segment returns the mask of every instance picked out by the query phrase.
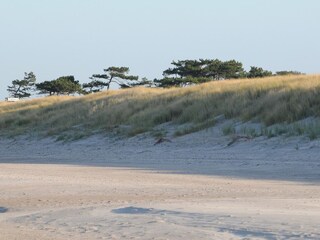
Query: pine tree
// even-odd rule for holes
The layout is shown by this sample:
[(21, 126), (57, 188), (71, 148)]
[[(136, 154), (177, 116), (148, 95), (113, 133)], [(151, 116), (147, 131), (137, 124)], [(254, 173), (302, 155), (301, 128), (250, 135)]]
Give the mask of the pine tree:
[(91, 82), (87, 83), (85, 83), (82, 85), (83, 89), (83, 93), (86, 94), (98, 92), (102, 90), (105, 86), (108, 86), (108, 83), (91, 78), (89, 79), (94, 79)]
[(112, 82), (116, 83), (122, 88), (132, 87), (131, 86), (131, 84), (136, 83), (134, 82), (138, 80), (138, 76), (136, 76), (128, 75), (129, 71), (129, 68), (127, 67), (113, 67), (115, 66), (104, 69), (105, 74), (94, 74), (92, 77), (92, 79), (101, 79), (105, 80), (107, 85), (107, 89), (109, 89)]
[(62, 76), (55, 80), (42, 82), (43, 83), (36, 84), (37, 90), (39, 90), (41, 95), (42, 94), (47, 94), (52, 95), (56, 94), (59, 95), (64, 94), (68, 95), (76, 93), (82, 93), (82, 88), (79, 82), (80, 81), (75, 80), (74, 76)]
[(25, 75), (23, 80), (19, 80), (17, 79), (12, 81), (12, 85), (10, 86), (8, 86), (7, 90), (13, 98), (23, 98), (30, 97), (31, 95), (31, 91), (35, 90), (34, 89), (35, 84), (36, 80), (36, 77), (33, 72), (28, 72), (30, 73), (25, 72)]

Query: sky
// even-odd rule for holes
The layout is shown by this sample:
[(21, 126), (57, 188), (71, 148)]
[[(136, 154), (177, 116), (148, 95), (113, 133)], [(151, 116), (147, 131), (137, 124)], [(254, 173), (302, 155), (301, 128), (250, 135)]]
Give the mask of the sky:
[(246, 70), (253, 66), (258, 66), (271, 71), (294, 70), (309, 73), (320, 73), (320, 0), (314, 0), (119, 0), (0, 0), (0, 101), (8, 96), (7, 87), (14, 79), (23, 79), (24, 72), (34, 71), (38, 82), (55, 79), (61, 76), (72, 75), (82, 83), (90, 81), (89, 77), (93, 74), (103, 73), (103, 69), (112, 66), (128, 66), (131, 74), (152, 79), (161, 77), (164, 70), (171, 67), (170, 63), (175, 60), (207, 58), (225, 60), (235, 59), (243, 63)]

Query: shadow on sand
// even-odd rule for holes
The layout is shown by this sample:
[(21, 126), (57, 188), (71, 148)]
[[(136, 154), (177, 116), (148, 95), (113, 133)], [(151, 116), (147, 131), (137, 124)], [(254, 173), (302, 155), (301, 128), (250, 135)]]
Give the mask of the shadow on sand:
[(133, 139), (113, 141), (107, 138), (102, 139), (96, 138), (86, 139), (68, 144), (63, 144), (46, 140), (38, 141), (18, 141), (13, 143), (7, 142), (0, 147), (0, 163), (49, 164), (76, 165), (100, 167), (106, 167), (129, 168), (170, 173), (203, 175), (227, 177), (246, 179), (276, 180), (300, 182), (315, 184), (320, 183), (320, 162), (319, 158), (320, 142), (314, 147), (295, 149), (292, 144), (285, 144), (277, 146), (274, 140), (238, 143), (231, 147), (226, 147), (219, 144), (194, 142), (192, 136), (184, 136), (169, 143), (165, 143), (154, 146), (153, 141), (142, 139)]
[(4, 207), (0, 207), (0, 213), (4, 213), (8, 211), (8, 209)]

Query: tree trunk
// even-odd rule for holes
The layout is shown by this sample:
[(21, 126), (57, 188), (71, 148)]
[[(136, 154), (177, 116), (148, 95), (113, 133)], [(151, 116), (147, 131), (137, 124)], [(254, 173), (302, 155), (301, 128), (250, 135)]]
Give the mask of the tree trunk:
[(109, 90), (111, 82), (112, 82), (113, 77), (111, 77), (108, 83), (107, 90)]

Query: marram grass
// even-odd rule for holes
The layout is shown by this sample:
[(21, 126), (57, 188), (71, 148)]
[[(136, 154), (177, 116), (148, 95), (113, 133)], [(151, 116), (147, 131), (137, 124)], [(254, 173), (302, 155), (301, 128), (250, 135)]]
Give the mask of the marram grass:
[(37, 136), (48, 136), (55, 135), (60, 137), (71, 132), (80, 137), (96, 133), (119, 132), (134, 135), (151, 130), (158, 125), (169, 122), (179, 125), (187, 124), (191, 127), (185, 133), (202, 129), (214, 125), (215, 118), (222, 115), (230, 119), (237, 119), (241, 121), (254, 121), (261, 122), (265, 127), (276, 124), (289, 124), (310, 117), (320, 118), (320, 75), (309, 75), (305, 76), (287, 76), (256, 79), (247, 79), (216, 81), (199, 85), (182, 88), (161, 89), (157, 88), (137, 88), (122, 90), (113, 90), (79, 97), (65, 96), (55, 96), (23, 101), (14, 103), (0, 102), (0, 130), (2, 136), (14, 136), (22, 134), (27, 134)]

